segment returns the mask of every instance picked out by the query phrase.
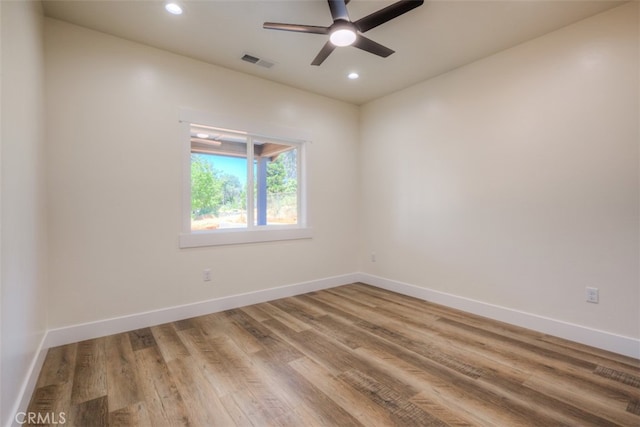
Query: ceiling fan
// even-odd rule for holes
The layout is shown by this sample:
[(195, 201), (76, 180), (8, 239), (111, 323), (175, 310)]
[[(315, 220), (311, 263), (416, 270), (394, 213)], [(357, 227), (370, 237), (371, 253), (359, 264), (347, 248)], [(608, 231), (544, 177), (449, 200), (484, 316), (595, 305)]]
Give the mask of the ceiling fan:
[(355, 21), (350, 20), (346, 6), (349, 0), (327, 0), (334, 23), (328, 27), (268, 22), (263, 23), (263, 29), (269, 29), (314, 34), (329, 35), (329, 39), (312, 62), (311, 65), (319, 66), (333, 51), (337, 47), (352, 45), (360, 49), (382, 57), (389, 57), (394, 51), (362, 35), (367, 31), (395, 18), (423, 4), (425, 0), (401, 0)]

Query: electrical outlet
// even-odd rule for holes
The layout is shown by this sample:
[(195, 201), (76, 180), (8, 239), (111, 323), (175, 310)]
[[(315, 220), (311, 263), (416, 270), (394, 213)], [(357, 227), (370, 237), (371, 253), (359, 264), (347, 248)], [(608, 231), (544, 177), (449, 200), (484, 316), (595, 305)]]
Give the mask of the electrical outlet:
[(590, 303), (599, 303), (599, 289), (594, 287), (587, 287), (586, 290), (586, 301)]
[(376, 262), (376, 254), (375, 252), (371, 252), (370, 258), (371, 262)]
[(206, 282), (211, 281), (211, 269), (204, 269), (203, 272), (202, 276), (202, 280)]

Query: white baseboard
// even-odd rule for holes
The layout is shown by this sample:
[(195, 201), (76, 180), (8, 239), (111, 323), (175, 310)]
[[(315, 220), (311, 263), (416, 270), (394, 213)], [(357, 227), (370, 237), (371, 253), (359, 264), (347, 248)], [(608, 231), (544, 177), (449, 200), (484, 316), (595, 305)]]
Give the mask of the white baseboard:
[(429, 289), (364, 273), (359, 273), (359, 281), (370, 285), (464, 311), (561, 338), (635, 358), (640, 359), (640, 340), (554, 319), (512, 309)]
[(251, 292), (171, 307), (140, 313), (64, 327), (51, 329), (47, 333), (44, 348), (48, 348), (133, 330), (226, 310), (320, 290), (356, 282), (360, 276), (356, 273), (343, 275)]
[(3, 421), (7, 427), (20, 426), (15, 418), (15, 417), (19, 412), (23, 412), (27, 409), (34, 391), (42, 367), (47, 353), (48, 348), (46, 345), (46, 333), (42, 338), (30, 365), (26, 376), (20, 388), (19, 392), (15, 395), (16, 399), (14, 405), (10, 414), (4, 414), (3, 419), (6, 415), (8, 417)]
[(42, 347), (45, 352), (47, 348), (156, 325), (286, 297), (334, 287), (355, 282), (362, 282), (374, 286), (504, 322), (620, 354), (640, 359), (640, 340), (550, 318), (487, 303), (393, 280), (365, 273), (353, 273), (289, 285), (156, 310), (49, 330), (46, 335)]

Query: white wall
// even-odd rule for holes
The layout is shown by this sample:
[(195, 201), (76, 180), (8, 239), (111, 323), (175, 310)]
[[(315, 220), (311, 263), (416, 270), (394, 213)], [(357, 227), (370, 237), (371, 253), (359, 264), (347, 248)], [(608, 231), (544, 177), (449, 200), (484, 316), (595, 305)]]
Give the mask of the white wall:
[[(54, 20), (45, 19), (45, 50), (50, 250), (50, 289), (49, 328), (54, 328), (253, 291), (351, 273), (357, 270), (358, 107), (350, 105)], [(310, 131), (314, 141), (308, 146), (309, 214), (315, 237), (306, 240), (179, 250), (181, 183), (181, 155), (177, 108), (181, 107)], [(202, 282), (202, 269), (212, 268), (213, 280), (210, 285)]]
[[(638, 134), (638, 4), (631, 3), (366, 105), (363, 109), (46, 18), (44, 62), (41, 11), (38, 2), (0, 2), (2, 32), (0, 170), (1, 175), (0, 248), (1, 384), (0, 423), (9, 421), (32, 368), (37, 368), (38, 348), (45, 330), (359, 271), (513, 309), (630, 337), (640, 338)], [(177, 121), (178, 106), (307, 130), (315, 136), (309, 148), (310, 218), (316, 234), (312, 240), (180, 250), (180, 152)], [(584, 286), (598, 286), (602, 292), (600, 305), (584, 303)], [(201, 282), (202, 268), (213, 268), (214, 280), (210, 286)], [(42, 117), (43, 102), (46, 110), (46, 139)], [(376, 263), (370, 263), (370, 251), (376, 251)]]
[(0, 369), (1, 385), (0, 424), (4, 424), (13, 418), (13, 413), (37, 354), (46, 329), (46, 246), (44, 176), (45, 172), (42, 111), (43, 97), (43, 70), (42, 15), (40, 2), (6, 2), (0, 2), (1, 18), (2, 59), (1, 86), (1, 137), (0, 141), (1, 201), (1, 264), (0, 271), (1, 299), (1, 348)]
[[(528, 313), (631, 337), (640, 338), (639, 251), (639, 205), (638, 4), (630, 3), (365, 105), (362, 110), (362, 238), (360, 252), (361, 269), (366, 273)], [(585, 303), (585, 286), (600, 288), (600, 304)], [(377, 262), (370, 262), (370, 251), (376, 251)]]

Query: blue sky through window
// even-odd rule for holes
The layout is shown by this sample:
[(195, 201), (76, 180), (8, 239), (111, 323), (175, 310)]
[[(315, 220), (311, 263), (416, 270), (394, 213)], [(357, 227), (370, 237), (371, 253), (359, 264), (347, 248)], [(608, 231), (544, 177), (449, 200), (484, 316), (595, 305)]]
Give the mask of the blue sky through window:
[(245, 158), (213, 155), (204, 155), (203, 157), (213, 164), (213, 166), (216, 170), (236, 176), (240, 180), (241, 185), (245, 186), (247, 179), (247, 167)]

